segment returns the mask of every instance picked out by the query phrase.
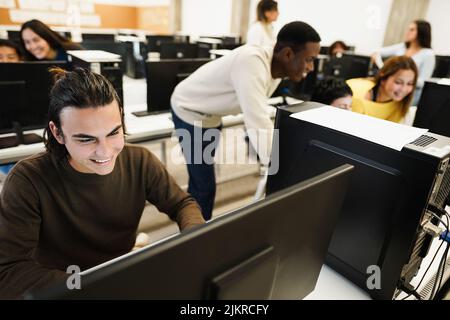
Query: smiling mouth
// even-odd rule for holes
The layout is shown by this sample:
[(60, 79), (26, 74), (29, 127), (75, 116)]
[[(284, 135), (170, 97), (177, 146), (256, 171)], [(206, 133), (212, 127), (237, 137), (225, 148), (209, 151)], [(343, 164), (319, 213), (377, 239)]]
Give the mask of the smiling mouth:
[(110, 163), (111, 161), (111, 159), (102, 160), (90, 159), (92, 162), (98, 165), (105, 165)]

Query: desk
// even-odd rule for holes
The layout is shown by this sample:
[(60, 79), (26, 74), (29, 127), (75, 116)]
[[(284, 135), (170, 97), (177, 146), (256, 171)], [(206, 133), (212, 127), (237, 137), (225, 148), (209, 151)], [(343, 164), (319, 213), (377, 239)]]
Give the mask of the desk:
[[(371, 298), (368, 293), (335, 271), (327, 265), (323, 265), (315, 289), (309, 295), (305, 297), (305, 300), (370, 300)], [(411, 280), (411, 285), (416, 288), (432, 260), (435, 253), (442, 241), (436, 238), (433, 241), (428, 254), (422, 261), (421, 266), (416, 276)], [(427, 287), (437, 271), (439, 262), (443, 254), (444, 250), (443, 245), (436, 258), (426, 275), (418, 290), (419, 294), (423, 291), (422, 297), (428, 297), (425, 293)], [(450, 261), (447, 259), (447, 272), (444, 273), (444, 278), (442, 284), (449, 278), (450, 270)], [(400, 300), (408, 296), (403, 292), (401, 292), (395, 300)], [(415, 300), (414, 296), (410, 296), (407, 300)], [(446, 208), (449, 210), (450, 206)]]

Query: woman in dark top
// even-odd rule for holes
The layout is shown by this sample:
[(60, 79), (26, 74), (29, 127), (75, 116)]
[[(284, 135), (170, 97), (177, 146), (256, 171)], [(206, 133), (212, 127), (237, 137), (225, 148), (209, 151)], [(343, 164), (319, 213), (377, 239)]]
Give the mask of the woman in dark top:
[(20, 38), (23, 48), (25, 48), (26, 60), (36, 61), (37, 60), (48, 60), (67, 61), (67, 50), (78, 50), (83, 48), (81, 46), (65, 38), (56, 32), (50, 29), (49, 27), (39, 20), (34, 19), (24, 23), (21, 28), (20, 33)]

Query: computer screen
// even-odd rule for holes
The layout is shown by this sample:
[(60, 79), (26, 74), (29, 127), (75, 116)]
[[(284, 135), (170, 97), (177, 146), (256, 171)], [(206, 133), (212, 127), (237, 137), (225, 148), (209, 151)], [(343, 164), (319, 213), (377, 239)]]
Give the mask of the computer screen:
[(301, 299), (311, 292), (315, 287), (346, 190), (353, 167), (344, 165), (306, 181), (238, 210), (221, 216), (203, 225), (136, 252), (81, 273), (81, 290), (68, 290), (65, 283), (61, 283), (52, 288), (36, 291), (27, 298), (39, 299), (113, 299), (117, 298), (134, 299), (214, 299), (222, 300), (237, 299)]
[(418, 104), (413, 126), (423, 128), (428, 128), (431, 132), (450, 137), (450, 80), (446, 82), (438, 79), (431, 79), (426, 81), (422, 91), (421, 97)]
[(189, 37), (185, 36), (167, 35), (148, 35), (146, 36), (147, 44), (147, 52), (160, 52), (162, 42), (163, 43), (184, 42), (189, 42)]
[(101, 33), (82, 33), (82, 41), (99, 41), (114, 42), (115, 40), (115, 34)]
[(210, 61), (210, 59), (164, 59), (166, 60), (150, 61), (146, 62), (147, 90), (147, 111), (143, 111), (132, 113), (137, 116), (144, 116), (157, 113), (166, 112), (170, 111), (170, 98), (177, 84), (204, 64)]
[(450, 56), (440, 56), (438, 55), (435, 57), (436, 61), (435, 68), (432, 75), (433, 78), (450, 78)]
[(127, 49), (127, 43), (123, 42), (117, 42), (106, 40), (83, 40), (81, 46), (86, 50), (100, 50), (120, 55), (122, 60), (120, 64), (120, 68), (123, 74), (126, 74), (127, 71), (126, 66), (126, 62), (128, 58), (129, 51)]
[(55, 67), (67, 68), (67, 62), (33, 62), (11, 63), (0, 63), (0, 89), (2, 102), (0, 110), (1, 114), (0, 121), (0, 133), (14, 132), (14, 123), (18, 123), (23, 129), (30, 129), (43, 128), (46, 124), (46, 120), (49, 104), (49, 92), (53, 83), (48, 68)]
[(9, 30), (7, 31), (8, 39), (10, 40), (17, 41), (15, 42), (20, 42), (20, 31), (13, 30)]
[[(325, 107), (319, 103), (306, 102), (293, 106), (278, 108), (275, 123), (279, 138), (274, 150), (278, 150), (278, 173), (268, 176), (267, 187), (267, 194), (271, 194), (337, 166), (347, 163), (355, 167), (341, 213), (330, 244), (327, 259), (327, 264), (365, 290), (375, 299), (392, 299), (400, 285), (409, 282), (419, 267), (422, 259), (427, 253), (430, 237), (420, 229), (432, 190), (436, 200), (434, 206), (441, 208), (445, 206), (445, 202), (450, 186), (450, 167), (446, 170), (449, 158), (441, 158), (427, 153), (427, 148), (442, 148), (450, 142), (448, 138), (427, 133), (422, 142), (411, 142), (400, 151), (328, 127), (290, 117), (294, 113)], [(370, 266), (380, 267), (380, 288), (371, 289), (366, 285), (369, 275), (367, 271)], [(367, 116), (348, 113), (343, 110), (334, 110), (341, 113), (341, 118), (345, 118), (349, 127), (354, 128), (360, 126), (359, 118)], [(393, 126), (388, 122), (374, 119), (378, 126)], [(389, 141), (398, 137), (392, 136)]]
[(190, 59), (197, 58), (198, 55), (197, 50), (197, 44), (191, 43), (166, 42), (165, 42), (160, 44), (160, 59)]
[(371, 63), (369, 56), (358, 55), (352, 54), (344, 54), (340, 57), (332, 57), (325, 63), (324, 68), (324, 76), (330, 76), (346, 80), (354, 78), (363, 78), (368, 76)]

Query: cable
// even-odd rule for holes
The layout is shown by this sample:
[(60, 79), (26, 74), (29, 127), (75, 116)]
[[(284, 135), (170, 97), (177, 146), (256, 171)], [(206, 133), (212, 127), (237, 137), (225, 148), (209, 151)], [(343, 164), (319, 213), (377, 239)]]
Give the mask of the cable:
[[(433, 301), (437, 297), (439, 292), (440, 292), (445, 270), (445, 265), (447, 258), (448, 253), (449, 251), (450, 243), (448, 242), (447, 241), (447, 246), (442, 257), (440, 265), (442, 264), (442, 270), (440, 274), (440, 278), (438, 286), (436, 289), (436, 292), (434, 298), (433, 296)], [(449, 224), (449, 218), (446, 214), (445, 216), (447, 219), (447, 224)], [(448, 228), (447, 230), (447, 234), (449, 232)], [(439, 276), (439, 273), (438, 274)]]
[(440, 262), (434, 283), (431, 293), (430, 298), (430, 300), (434, 300), (440, 288), (443, 276), (445, 270), (445, 266), (446, 258), (448, 254), (450, 244), (447, 244), (446, 248)]
[(439, 284), (436, 289), (436, 292), (433, 298), (433, 300), (437, 300), (435, 299), (440, 295), (438, 294), (442, 289), (442, 279), (444, 279), (445, 265), (447, 258), (448, 252), (450, 247), (450, 243), (447, 243), (447, 247), (444, 252), (444, 254), (442, 257), (442, 267), (441, 276), (439, 280)]
[[(437, 219), (445, 226), (448, 231), (449, 229), (448, 223), (444, 222), (434, 211), (435, 210), (430, 210), (429, 212)], [(445, 217), (446, 215), (445, 213), (444, 215), (441, 211), (441, 215), (442, 213)], [(446, 213), (445, 210), (444, 212)]]
[[(419, 283), (413, 291), (417, 291), (420, 286), (422, 283), (425, 277), (434, 261), (444, 242), (441, 242), (440, 246), (438, 248), (425, 272), (422, 277), (422, 278)], [(411, 294), (411, 293), (405, 297), (400, 300), (405, 300), (412, 295)]]

